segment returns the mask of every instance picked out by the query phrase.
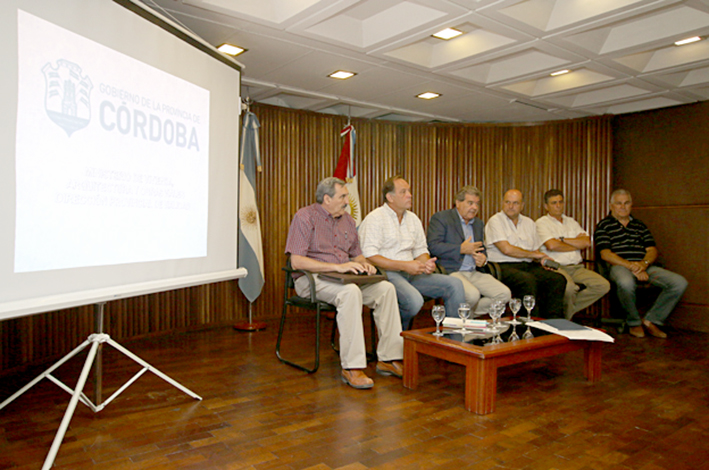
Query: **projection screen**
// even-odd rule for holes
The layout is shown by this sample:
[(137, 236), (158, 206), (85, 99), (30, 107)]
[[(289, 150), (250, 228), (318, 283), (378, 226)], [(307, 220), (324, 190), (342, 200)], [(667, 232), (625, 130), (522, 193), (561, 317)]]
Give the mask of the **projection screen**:
[(0, 77), (0, 94), (5, 111), (0, 114), (0, 198), (0, 320), (30, 314), (241, 277), (246, 271), (237, 267), (237, 208), (240, 65), (142, 4), (126, 0), (4, 0), (0, 5), (0, 52), (5, 71)]

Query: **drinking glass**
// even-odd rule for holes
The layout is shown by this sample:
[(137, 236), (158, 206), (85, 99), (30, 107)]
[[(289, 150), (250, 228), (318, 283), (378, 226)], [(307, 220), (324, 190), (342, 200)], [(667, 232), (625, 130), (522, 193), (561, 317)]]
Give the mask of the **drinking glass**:
[(526, 320), (531, 322), (531, 310), (534, 308), (535, 304), (535, 297), (532, 295), (525, 295), (523, 299), (523, 304), (525, 308), (527, 311), (527, 316)]
[(521, 299), (517, 298), (512, 298), (509, 302), (510, 310), (511, 310), (513, 314), (513, 318), (514, 319), (509, 322), (511, 325), (517, 325), (521, 324), (521, 322), (517, 320), (517, 314), (521, 308), (522, 304), (522, 303)]
[(442, 305), (434, 305), (432, 309), (432, 316), (436, 324), (436, 331), (432, 334), (435, 336), (443, 336), (443, 332), (440, 331), (440, 326), (445, 316), (445, 307)]
[[(508, 342), (514, 342), (520, 340), (520, 338), (516, 331), (516, 325), (513, 325), (512, 328), (512, 332), (508, 338)], [(517, 322), (517, 324), (520, 324), (520, 322)]]
[(492, 303), (490, 307), (489, 314), (493, 321), (491, 328), (493, 331), (497, 331), (499, 329), (498, 322), (502, 314), (502, 307), (498, 301)]
[(471, 308), (469, 304), (467, 303), (461, 303), (458, 308), (458, 314), (462, 321), (462, 334), (465, 335), (467, 331), (465, 324), (466, 320), (468, 320), (470, 313)]
[(533, 339), (534, 337), (533, 333), (532, 335), (531, 329), (529, 325), (528, 324), (525, 332), (522, 337), (522, 339)]

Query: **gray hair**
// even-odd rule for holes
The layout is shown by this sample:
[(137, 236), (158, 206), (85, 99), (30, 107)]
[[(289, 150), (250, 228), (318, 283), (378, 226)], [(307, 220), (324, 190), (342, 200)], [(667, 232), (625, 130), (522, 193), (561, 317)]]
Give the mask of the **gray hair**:
[(480, 199), (482, 199), (481, 193), (477, 187), (471, 185), (467, 185), (459, 189), (455, 196), (455, 201), (461, 202), (465, 200), (466, 195), (470, 195), (478, 197)]
[(327, 177), (319, 182), (316, 191), (316, 199), (317, 203), (323, 203), (325, 194), (332, 198), (335, 194), (337, 190), (336, 185), (346, 186), (346, 182), (338, 178), (334, 177)]
[(619, 195), (627, 195), (631, 202), (632, 202), (632, 196), (630, 192), (628, 190), (624, 189), (616, 189), (611, 193), (609, 203), (612, 204), (614, 200), (615, 197)]

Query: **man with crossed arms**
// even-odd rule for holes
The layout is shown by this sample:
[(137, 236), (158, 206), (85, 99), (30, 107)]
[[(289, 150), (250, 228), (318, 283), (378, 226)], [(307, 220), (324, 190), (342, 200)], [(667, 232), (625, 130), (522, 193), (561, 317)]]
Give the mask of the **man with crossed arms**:
[[(558, 272), (566, 277), (567, 282), (564, 300), (565, 317), (570, 320), (574, 314), (589, 306), (602, 297), (610, 290), (610, 283), (599, 274), (584, 267), (581, 251), (592, 245), (591, 239), (588, 233), (582, 229), (578, 222), (564, 214), (565, 204), (563, 193), (557, 189), (551, 189), (544, 194), (544, 207), (548, 214), (536, 220), (537, 231), (542, 245), (541, 250), (560, 264)], [(584, 288), (580, 290), (578, 284), (583, 284)]]
[[(360, 288), (354, 284), (341, 284), (324, 280), (314, 273), (316, 297), (337, 307), (336, 319), (340, 335), (339, 343), (342, 372), (342, 381), (354, 388), (364, 389), (373, 387), (373, 380), (364, 373), (367, 363), (362, 318), (362, 305), (374, 308), (374, 317), (378, 333), (377, 355), (379, 359), (376, 368), (377, 373), (402, 378), (403, 341), (395, 288), (391, 283), (385, 281), (364, 285)], [(330, 176), (319, 183), (316, 192), (316, 203), (300, 209), (294, 216), (288, 235), (285, 252), (290, 254), (292, 268), (316, 272), (361, 273), (374, 274), (376, 269), (362, 254), (354, 220), (345, 210), (349, 203), (346, 182)], [(310, 297), (310, 286), (306, 276), (298, 272), (294, 276), (295, 290), (299, 296)]]

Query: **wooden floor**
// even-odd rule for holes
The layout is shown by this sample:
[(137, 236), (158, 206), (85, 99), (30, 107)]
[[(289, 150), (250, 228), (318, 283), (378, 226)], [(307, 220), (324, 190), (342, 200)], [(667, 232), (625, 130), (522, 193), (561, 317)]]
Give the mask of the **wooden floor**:
[[(271, 324), (264, 332), (244, 333), (225, 328), (124, 343), (127, 348), (205, 399), (198, 402), (148, 372), (103, 411), (95, 414), (80, 403), (54, 465), (66, 469), (472, 469), (632, 469), (655, 470), (709, 469), (709, 335), (674, 332), (668, 341), (620, 336), (615, 344), (604, 345), (603, 378), (592, 386), (583, 379), (581, 351), (500, 370), (496, 413), (483, 417), (464, 410), (463, 368), (430, 358), (422, 358), (422, 380), (418, 391), (405, 390), (397, 378), (375, 376), (375, 388), (359, 392), (339, 382), (339, 361), (323, 334), (322, 365), (317, 373), (308, 375), (280, 363), (274, 354), (277, 325)], [(46, 379), (0, 412), (0, 469), (40, 469), (70, 397)], [(108, 349), (104, 354), (104, 393), (105, 397), (139, 369), (135, 363)], [(40, 370), (0, 382), (0, 401), (37, 375)], [(298, 325), (287, 331), (295, 340), (286, 345), (292, 350), (309, 348), (308, 325)], [(84, 358), (67, 363), (58, 374), (73, 386)]]

